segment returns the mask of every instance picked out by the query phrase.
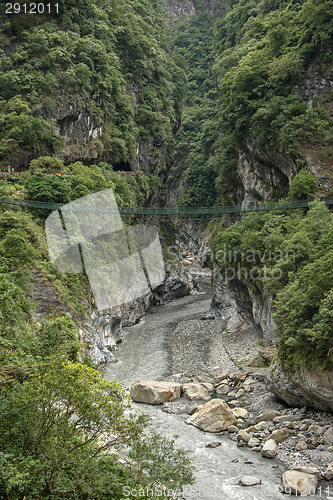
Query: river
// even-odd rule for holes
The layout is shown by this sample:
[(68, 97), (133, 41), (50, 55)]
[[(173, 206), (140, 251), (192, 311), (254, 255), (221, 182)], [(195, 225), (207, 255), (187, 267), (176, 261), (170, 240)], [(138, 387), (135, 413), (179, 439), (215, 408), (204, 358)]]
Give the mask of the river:
[[(247, 500), (280, 499), (287, 498), (279, 491), (280, 477), (285, 468), (276, 461), (262, 458), (260, 453), (251, 452), (248, 448), (239, 448), (229, 438), (219, 434), (205, 433), (194, 427), (185, 424), (186, 415), (162, 412), (159, 406), (136, 404), (137, 409), (151, 415), (153, 427), (168, 438), (178, 435), (177, 446), (193, 451), (196, 481), (195, 486), (184, 488), (183, 498), (213, 500), (236, 499)], [(135, 326), (124, 329), (124, 341), (115, 353), (119, 362), (108, 365), (105, 374), (106, 378), (119, 380), (128, 388), (135, 380), (162, 380), (168, 368), (168, 355), (166, 345), (167, 334), (181, 321), (201, 315), (209, 310), (210, 300), (206, 294), (196, 296), (187, 302), (182, 299), (162, 306), (152, 308), (141, 322)], [(250, 487), (238, 486), (238, 480), (245, 475), (257, 476), (262, 481), (261, 485)], [(207, 443), (219, 440), (223, 444), (216, 448), (206, 448)], [(318, 494), (312, 498), (321, 498)]]

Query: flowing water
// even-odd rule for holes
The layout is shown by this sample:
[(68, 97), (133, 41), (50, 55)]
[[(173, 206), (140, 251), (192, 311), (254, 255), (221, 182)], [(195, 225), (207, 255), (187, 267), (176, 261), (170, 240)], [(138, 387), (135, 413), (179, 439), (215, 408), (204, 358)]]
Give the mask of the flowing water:
[[(166, 437), (179, 436), (176, 442), (178, 446), (192, 451), (196, 470), (196, 485), (184, 488), (182, 498), (214, 500), (235, 499), (248, 500), (283, 499), (287, 496), (279, 492), (280, 476), (284, 470), (276, 461), (262, 458), (259, 453), (252, 452), (247, 448), (238, 448), (235, 442), (221, 435), (203, 432), (196, 428), (185, 424), (186, 415), (182, 415), (162, 412), (159, 406), (136, 404), (137, 408), (151, 416), (153, 427)], [(198, 295), (194, 302), (187, 303), (182, 300), (151, 309), (139, 324), (123, 330), (125, 339), (115, 354), (119, 362), (109, 365), (106, 370), (105, 378), (121, 380), (128, 388), (135, 380), (162, 380), (168, 368), (168, 356), (166, 346), (166, 339), (169, 331), (180, 321), (195, 317), (209, 310), (210, 301), (206, 295)], [(238, 480), (245, 475), (257, 476), (262, 481), (261, 485), (250, 487), (238, 486)], [(206, 448), (207, 444), (214, 441), (222, 442), (221, 446), (214, 448)], [(317, 494), (312, 498), (322, 498)]]

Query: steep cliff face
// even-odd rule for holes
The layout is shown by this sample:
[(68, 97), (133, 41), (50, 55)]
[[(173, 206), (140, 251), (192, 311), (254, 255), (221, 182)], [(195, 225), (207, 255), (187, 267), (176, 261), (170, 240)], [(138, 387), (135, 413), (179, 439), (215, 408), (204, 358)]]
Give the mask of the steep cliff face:
[(290, 181), (298, 170), (295, 157), (282, 153), (269, 151), (258, 146), (255, 138), (252, 134), (248, 134), (239, 150), (239, 155), (236, 169), (230, 180), (232, 181), (230, 186), (229, 197), (235, 202), (245, 208), (255, 205), (259, 202), (266, 202), (274, 198), (280, 198), (287, 195)]
[[(231, 175), (229, 195), (230, 199), (244, 207), (250, 206), (260, 202), (266, 202), (273, 198), (279, 198), (287, 195), (291, 179), (296, 175), (300, 168), (307, 168), (316, 176), (321, 195), (328, 195), (333, 186), (333, 172), (330, 152), (331, 146), (328, 141), (317, 139), (305, 143), (297, 155), (281, 151), (265, 149), (259, 146), (255, 136), (248, 132), (239, 148), (238, 162), (235, 172)], [(327, 58), (331, 52), (332, 44), (325, 44), (318, 55), (308, 69), (305, 78), (295, 86), (294, 91), (308, 107), (312, 108), (319, 104), (324, 104), (326, 110), (333, 118), (333, 102), (332, 98), (333, 84), (333, 69)]]
[(165, 19), (167, 23), (170, 27), (173, 27), (179, 23), (185, 22), (196, 14), (196, 11), (192, 0), (165, 0), (165, 4), (164, 8), (165, 14)]
[(278, 328), (274, 321), (272, 313), (272, 297), (266, 294), (263, 289), (261, 293), (254, 293), (247, 281), (242, 281), (235, 279), (228, 283), (221, 276), (217, 275), (214, 282), (212, 303), (211, 308), (215, 315), (226, 321), (226, 329), (229, 331), (252, 330), (254, 329), (261, 332), (261, 337), (266, 345), (274, 345), (278, 339)]

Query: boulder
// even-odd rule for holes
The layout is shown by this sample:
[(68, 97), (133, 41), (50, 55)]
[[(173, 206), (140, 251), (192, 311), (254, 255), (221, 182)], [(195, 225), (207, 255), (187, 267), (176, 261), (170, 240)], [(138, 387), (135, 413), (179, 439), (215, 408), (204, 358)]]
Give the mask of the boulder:
[(326, 445), (331, 446), (333, 445), (333, 427), (330, 427), (329, 429), (325, 431), (323, 438)]
[(199, 406), (196, 412), (186, 420), (187, 424), (193, 425), (206, 432), (220, 432), (228, 429), (228, 427), (236, 423), (236, 419), (228, 405), (223, 400), (217, 399), (213, 399), (203, 405)]
[(208, 383), (212, 384), (214, 383), (214, 379), (211, 377), (203, 373), (199, 373), (201, 374), (197, 374), (192, 377), (193, 382), (202, 383)]
[(182, 385), (183, 395), (184, 397), (192, 401), (195, 400), (209, 400), (210, 398), (210, 394), (214, 389), (214, 388), (211, 384), (205, 383), (195, 383), (191, 382), (193, 383), (187, 383)]
[(242, 388), (238, 390), (236, 394), (236, 397), (237, 399), (242, 397), (243, 395), (244, 397), (245, 392), (246, 391)]
[(278, 416), (273, 419), (273, 422), (277, 424), (278, 423), (290, 422), (294, 422), (301, 421), (303, 416), (291, 414), (293, 415), (286, 415)]
[(278, 444), (282, 442), (289, 437), (290, 433), (289, 429), (285, 428), (284, 428), (273, 431), (268, 437), (267, 440), (272, 439)]
[(317, 479), (320, 480), (321, 478), (321, 471), (320, 473), (319, 469), (310, 467), (302, 466), (298, 466), (294, 467), (290, 470), (293, 470), (301, 472), (308, 474), (312, 474), (316, 475)]
[(130, 396), (135, 402), (144, 403), (155, 405), (164, 403), (179, 398), (181, 394), (181, 384), (169, 382), (147, 381), (138, 381), (132, 384), (130, 392)]
[(258, 485), (260, 485), (262, 481), (254, 476), (243, 476), (239, 481), (239, 485), (247, 487)]
[(216, 390), (216, 394), (221, 395), (226, 395), (228, 394), (230, 390), (228, 385), (224, 384), (220, 384), (215, 390)]
[(297, 451), (303, 451), (307, 449), (307, 444), (306, 442), (301, 440), (301, 441), (298, 442), (295, 447)]
[(276, 442), (272, 439), (270, 439), (266, 441), (261, 451), (262, 456), (268, 458), (272, 459), (276, 457), (277, 453), (277, 446)]
[(228, 373), (224, 373), (219, 375), (216, 377), (216, 384), (218, 384), (222, 381), (224, 380), (228, 380), (229, 376)]
[(218, 441), (216, 441), (214, 442), (208, 443), (206, 446), (206, 448), (214, 448), (218, 447), (222, 445), (222, 442)]
[(245, 371), (237, 372), (235, 373), (232, 378), (233, 378), (234, 382), (238, 383), (240, 382), (244, 382), (248, 375), (252, 373), (252, 370), (243, 370)]
[(306, 474), (306, 473), (293, 470), (290, 470), (283, 473), (281, 479), (282, 492), (289, 494), (293, 494), (303, 496), (313, 496), (316, 490), (318, 481), (315, 474)]
[(260, 441), (259, 439), (255, 437), (251, 437), (248, 442), (247, 445), (250, 448), (255, 448), (260, 446)]
[(327, 480), (332, 480), (333, 478), (333, 462), (331, 462), (327, 467), (323, 475)]
[(273, 419), (281, 415), (279, 411), (271, 410), (273, 411), (269, 411), (261, 413), (256, 419), (257, 424), (258, 423), (262, 421), (273, 421)]
[(234, 414), (235, 418), (237, 418), (248, 419), (249, 417), (248, 411), (246, 409), (237, 407), (232, 409), (232, 413)]
[(251, 436), (246, 430), (240, 430), (238, 435), (237, 438), (238, 441), (242, 440), (243, 441), (246, 443), (250, 440)]

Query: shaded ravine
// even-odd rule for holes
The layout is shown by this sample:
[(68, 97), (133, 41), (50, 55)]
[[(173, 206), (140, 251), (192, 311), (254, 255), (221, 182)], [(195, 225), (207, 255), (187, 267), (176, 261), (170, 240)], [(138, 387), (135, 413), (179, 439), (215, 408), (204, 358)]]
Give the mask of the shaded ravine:
[[(196, 486), (185, 487), (183, 498), (212, 500), (231, 499), (251, 500), (282, 499), (286, 496), (279, 492), (280, 476), (285, 469), (275, 461), (262, 458), (260, 454), (252, 452), (247, 448), (237, 448), (236, 444), (222, 435), (203, 432), (192, 426), (183, 423), (187, 416), (162, 412), (160, 407), (142, 404), (136, 404), (137, 409), (151, 415), (153, 427), (164, 436), (171, 438), (178, 434), (177, 445), (193, 452), (193, 461), (196, 468)], [(119, 362), (106, 366), (105, 378), (119, 380), (128, 388), (132, 382), (141, 379), (162, 380), (168, 369), (167, 335), (181, 321), (199, 316), (209, 310), (210, 300), (205, 294), (186, 299), (180, 299), (163, 306), (152, 308), (138, 325), (124, 329), (125, 340), (115, 354)], [(251, 475), (260, 478), (263, 484), (253, 487), (243, 487), (236, 484), (243, 475)], [(207, 443), (219, 441), (223, 444), (216, 448), (206, 448)], [(319, 494), (311, 498), (320, 498)]]

